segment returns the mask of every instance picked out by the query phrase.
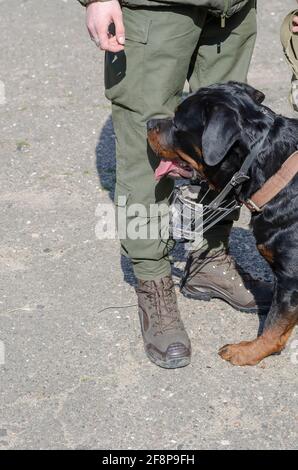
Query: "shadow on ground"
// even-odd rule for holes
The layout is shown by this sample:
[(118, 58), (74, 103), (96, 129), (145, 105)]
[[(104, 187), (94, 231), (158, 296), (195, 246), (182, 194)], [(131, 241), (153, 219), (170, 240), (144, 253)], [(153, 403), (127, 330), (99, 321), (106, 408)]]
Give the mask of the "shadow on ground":
[(114, 196), (116, 177), (116, 169), (115, 146), (115, 137), (112, 120), (111, 116), (109, 116), (102, 128), (96, 147), (96, 167), (101, 186), (105, 190), (109, 193), (109, 197), (113, 200)]

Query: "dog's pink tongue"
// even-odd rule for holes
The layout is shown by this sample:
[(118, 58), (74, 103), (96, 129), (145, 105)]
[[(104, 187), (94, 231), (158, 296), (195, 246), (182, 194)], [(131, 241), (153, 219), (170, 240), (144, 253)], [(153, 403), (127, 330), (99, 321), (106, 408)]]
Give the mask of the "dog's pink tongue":
[(160, 164), (159, 165), (155, 171), (155, 179), (158, 181), (165, 175), (167, 174), (175, 168), (176, 168), (177, 165), (171, 161), (167, 161), (161, 160)]

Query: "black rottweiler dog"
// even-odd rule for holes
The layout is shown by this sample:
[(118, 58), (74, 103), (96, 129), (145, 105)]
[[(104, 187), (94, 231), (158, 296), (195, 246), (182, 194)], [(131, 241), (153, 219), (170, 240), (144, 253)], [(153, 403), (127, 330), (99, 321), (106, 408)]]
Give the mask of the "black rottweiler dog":
[[(247, 201), (272, 177), (298, 148), (298, 120), (286, 118), (275, 113), (263, 105), (264, 94), (248, 85), (236, 82), (230, 82), (203, 88), (183, 101), (178, 107), (172, 119), (153, 119), (148, 122), (148, 140), (153, 150), (162, 158), (172, 161), (175, 174), (187, 172), (186, 163), (196, 170), (202, 178), (207, 180), (211, 188), (221, 191), (239, 169), (256, 142), (261, 142), (258, 153), (255, 157), (248, 172), (249, 179), (243, 183), (237, 196), (240, 201)], [(298, 321), (298, 174), (294, 172), (287, 185), (264, 206), (261, 211), (252, 212), (251, 226), (256, 239), (258, 250), (271, 266), (275, 277), (274, 293), (271, 308), (268, 314), (262, 334), (252, 341), (226, 345), (220, 349), (219, 353), (221, 357), (235, 365), (255, 365), (267, 356), (281, 351)], [(171, 173), (171, 165), (167, 165), (166, 172)]]

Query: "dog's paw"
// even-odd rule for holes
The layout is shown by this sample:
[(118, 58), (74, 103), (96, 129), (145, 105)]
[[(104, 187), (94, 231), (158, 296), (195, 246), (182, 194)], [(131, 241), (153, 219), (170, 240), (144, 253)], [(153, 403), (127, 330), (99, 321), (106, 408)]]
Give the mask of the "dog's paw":
[(231, 364), (239, 366), (252, 365), (256, 365), (264, 358), (259, 356), (256, 346), (255, 341), (251, 341), (249, 342), (243, 342), (236, 344), (228, 344), (224, 346), (219, 350), (219, 354), (221, 357), (223, 359), (230, 362)]

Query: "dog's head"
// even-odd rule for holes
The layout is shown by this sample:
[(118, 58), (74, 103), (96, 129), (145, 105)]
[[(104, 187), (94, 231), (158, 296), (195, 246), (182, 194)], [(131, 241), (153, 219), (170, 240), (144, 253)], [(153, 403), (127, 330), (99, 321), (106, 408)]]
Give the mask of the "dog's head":
[[(241, 165), (241, 157), (247, 154), (254, 133), (262, 132), (262, 121), (265, 117), (261, 110), (261, 104), (265, 97), (263, 93), (246, 84), (235, 82), (229, 82), (225, 84), (214, 85), (201, 89), (196, 93), (190, 96), (179, 105), (173, 118), (165, 119), (153, 119), (148, 122), (148, 141), (153, 150), (164, 160), (172, 161), (172, 165), (161, 162), (161, 168), (156, 171), (157, 178), (174, 172), (186, 177), (187, 170), (186, 165), (190, 166), (196, 170), (202, 178), (207, 179), (211, 185), (218, 187), (220, 182), (213, 181), (213, 177), (218, 174), (221, 167), (225, 167), (229, 174), (228, 167), (237, 166), (230, 171), (237, 171)], [(229, 159), (229, 164), (225, 163)]]

